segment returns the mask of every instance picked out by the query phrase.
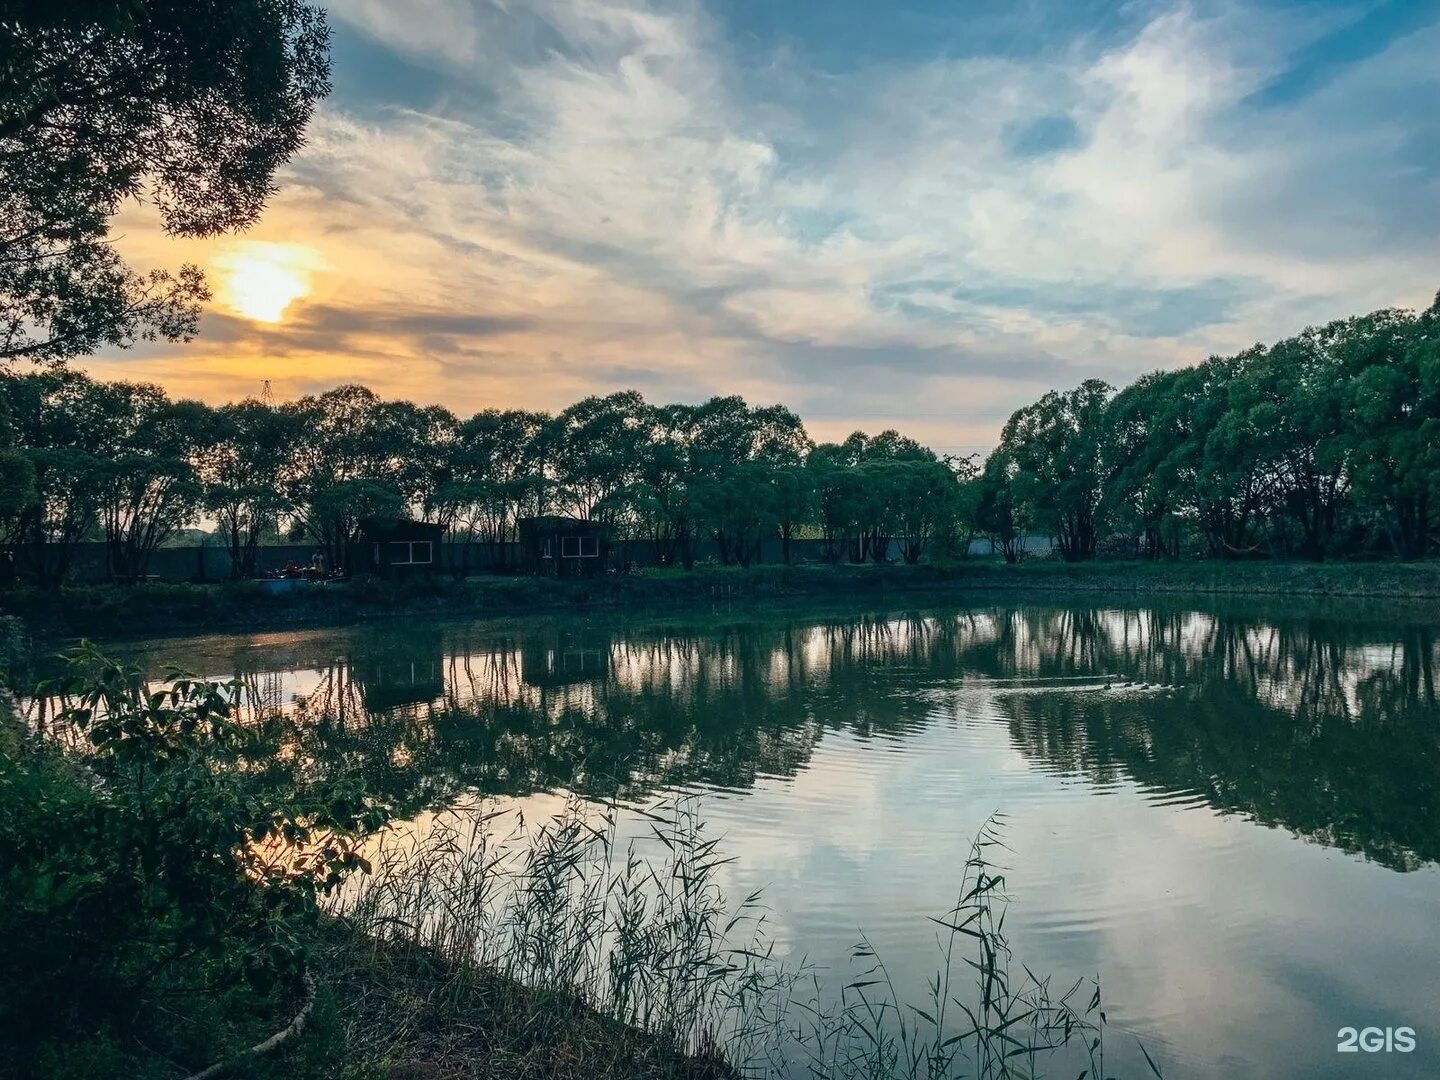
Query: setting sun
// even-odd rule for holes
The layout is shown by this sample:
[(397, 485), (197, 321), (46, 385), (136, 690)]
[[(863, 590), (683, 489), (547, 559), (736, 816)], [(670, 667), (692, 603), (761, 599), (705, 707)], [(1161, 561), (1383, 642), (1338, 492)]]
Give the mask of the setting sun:
[(221, 283), (220, 300), (238, 315), (258, 322), (279, 323), (290, 304), (310, 293), (310, 275), (317, 266), (316, 253), (304, 246), (251, 241), (235, 245), (215, 260)]

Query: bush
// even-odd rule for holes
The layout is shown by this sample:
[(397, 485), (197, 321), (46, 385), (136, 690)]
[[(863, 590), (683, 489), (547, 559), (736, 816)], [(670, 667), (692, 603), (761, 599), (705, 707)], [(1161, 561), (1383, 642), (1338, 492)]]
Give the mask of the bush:
[(316, 898), (364, 863), (354, 851), (354, 838), (382, 821), (352, 780), (308, 785), (283, 750), (290, 735), (278, 721), (242, 725), (234, 715), (239, 686), (198, 681), (177, 673), (160, 689), (151, 689), (136, 669), (116, 664), (86, 645), (72, 657), (69, 675), (40, 692), (64, 704), (47, 733), (27, 733), (0, 759), (0, 1026), (11, 1063), (51, 1061), (46, 1071), (63, 1073), (54, 1056), (100, 1053), (95, 1037), (125, 1045), (140, 1037), (174, 1044), (169, 1023), (156, 1030), (151, 1012), (204, 1006), (245, 989), (251, 1002), (284, 1002), (300, 995), (318, 910)]

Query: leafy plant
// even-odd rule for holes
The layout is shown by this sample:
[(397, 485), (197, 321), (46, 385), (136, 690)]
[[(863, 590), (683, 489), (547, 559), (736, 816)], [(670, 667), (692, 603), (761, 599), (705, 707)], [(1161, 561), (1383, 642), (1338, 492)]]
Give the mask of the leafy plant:
[(208, 682), (177, 672), (154, 688), (138, 672), (85, 645), (70, 656), (67, 675), (40, 688), (40, 695), (63, 703), (45, 731), (32, 733), (0, 763), (0, 905), (0, 1023), (25, 1050), (38, 1051), (78, 1031), (114, 1030), (122, 1039), (145, 1027), (150, 1009), (173, 1008), (244, 982), (258, 995), (299, 992), (318, 911), (316, 899), (365, 864), (354, 847), (361, 833), (380, 824), (384, 814), (349, 780), (307, 783), (301, 756), (283, 753), (288, 743), (282, 720), (243, 725), (237, 719), (239, 684)]

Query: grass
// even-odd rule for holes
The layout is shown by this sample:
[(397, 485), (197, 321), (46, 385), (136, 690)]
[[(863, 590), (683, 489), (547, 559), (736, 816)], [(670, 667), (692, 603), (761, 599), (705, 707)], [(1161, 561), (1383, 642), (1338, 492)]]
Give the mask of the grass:
[(749, 567), (650, 568), (633, 574), (576, 580), (489, 576), (458, 580), (444, 577), (398, 582), (364, 579), (273, 594), (254, 582), (215, 584), (70, 585), (55, 591), (23, 587), (0, 590), (0, 613), (21, 617), (42, 636), (134, 636), (210, 630), (256, 630), (349, 623), (394, 615), (490, 617), (602, 609), (644, 610), (799, 597), (873, 597), (894, 594), (960, 595), (973, 590), (1017, 590), (1041, 593), (1083, 592), (1126, 595), (1220, 595), (1403, 598), (1440, 598), (1440, 562), (1327, 563), (1178, 561), (1153, 563), (1123, 560), (1067, 564), (1051, 559), (1031, 559), (1014, 566), (986, 558), (939, 565), (762, 565)]
[[(335, 917), (383, 954), (422, 955), (488, 991), (489, 1041), (479, 1058), (468, 1043), (455, 1048), (449, 1035), (406, 1046), (410, 1066), (440, 1068), (464, 1076), (729, 1076), (731, 1061), (758, 1031), (754, 1018), (784, 978), (758, 933), (765, 917), (753, 895), (731, 909), (714, 879), (723, 862), (691, 803), (656, 807), (645, 812), (661, 857), (649, 860), (616, 840), (616, 809), (595, 810), (575, 801), (565, 812), (531, 830), (521, 817), (475, 813), (441, 817), (422, 837), (381, 843), (371, 873), (336, 901)], [(535, 1068), (535, 1059), (559, 1054), (558, 1072)], [(355, 1034), (378, 1027), (368, 1020), (350, 1025)], [(394, 1046), (373, 1048), (372, 1056), (394, 1056)]]
[[(907, 1000), (896, 987), (885, 964), (868, 939), (861, 938), (852, 955), (868, 967), (844, 986), (839, 1010), (818, 1008), (819, 989), (800, 1006), (811, 1022), (799, 1041), (807, 1074), (849, 1080), (935, 1080), (952, 1077), (973, 1077), (988, 1080), (1043, 1076), (1050, 1067), (1080, 1064), (1083, 1076), (1106, 1077), (1105, 1052), (1106, 1019), (1098, 980), (1078, 979), (1057, 993), (1050, 977), (1039, 977), (1023, 964), (1015, 972), (1013, 953), (1003, 929), (1007, 904), (1003, 875), (991, 861), (990, 849), (1001, 847), (999, 815), (987, 821), (973, 842), (958, 899), (949, 912), (931, 920), (938, 928), (939, 963), (921, 1002)], [(1152, 1074), (1162, 1075), (1141, 1046)]]
[(497, 830), (490, 814), (441, 819), (424, 835), (381, 845), (372, 874), (336, 902), (335, 923), (347, 933), (333, 953), (327, 978), (339, 991), (338, 1039), (363, 1061), (384, 1063), (387, 1076), (445, 1078), (831, 1076), (843, 1080), (936, 1080), (958, 1076), (995, 1079), (1045, 1076), (1047, 1067), (1105, 1077), (1105, 1021), (1098, 983), (1078, 980), (1061, 993), (1021, 964), (1017, 974), (1005, 932), (1004, 878), (990, 858), (1000, 843), (1000, 821), (989, 821), (974, 842), (954, 908), (932, 920), (939, 930), (936, 972), (922, 1001), (908, 1001), (869, 942), (856, 944), (861, 969), (835, 992), (820, 972), (776, 959), (759, 893), (728, 904), (717, 878), (726, 860), (691, 800), (640, 810), (659, 858), (643, 858), (636, 844), (617, 841), (617, 811), (576, 804), (531, 832), (521, 823)]

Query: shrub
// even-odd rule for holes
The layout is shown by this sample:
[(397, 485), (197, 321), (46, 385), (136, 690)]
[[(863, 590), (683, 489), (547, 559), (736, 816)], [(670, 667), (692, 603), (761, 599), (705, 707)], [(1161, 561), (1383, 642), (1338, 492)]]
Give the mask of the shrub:
[(235, 718), (238, 684), (204, 682), (176, 673), (159, 689), (148, 686), (136, 669), (117, 664), (87, 645), (72, 656), (68, 675), (40, 692), (63, 705), (46, 733), (28, 733), (0, 760), (0, 1024), (13, 1061), (51, 1056), (81, 1033), (111, 1032), (122, 1042), (147, 1026), (149, 1011), (211, 1000), (242, 984), (258, 998), (296, 996), (304, 980), (307, 941), (319, 916), (315, 899), (363, 863), (354, 850), (354, 839), (383, 818), (351, 781), (305, 784), (279, 722), (243, 725)]

